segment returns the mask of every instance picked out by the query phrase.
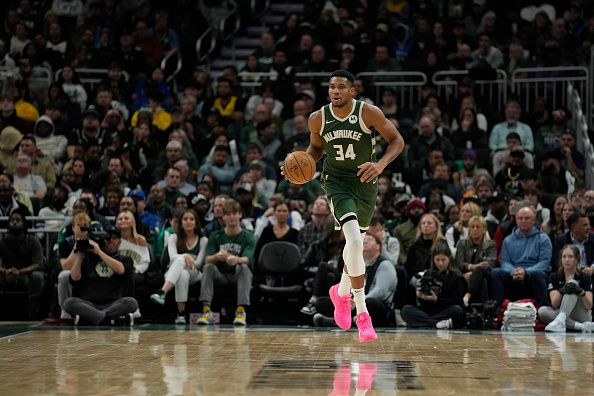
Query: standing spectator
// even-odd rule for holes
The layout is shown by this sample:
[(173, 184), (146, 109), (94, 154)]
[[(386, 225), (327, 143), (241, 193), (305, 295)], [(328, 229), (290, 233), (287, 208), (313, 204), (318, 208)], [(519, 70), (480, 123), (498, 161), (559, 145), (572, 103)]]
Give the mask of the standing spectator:
[(224, 229), (214, 232), (209, 238), (199, 300), (203, 303), (203, 313), (199, 318), (197, 323), (202, 325), (212, 323), (213, 319), (210, 308), (214, 293), (214, 284), (233, 285), (237, 286), (237, 307), (233, 323), (237, 325), (246, 325), (246, 318), (245, 307), (250, 305), (250, 290), (252, 279), (252, 274), (249, 267), (253, 262), (253, 252), (255, 245), (253, 233), (241, 229), (240, 225), (241, 219), (241, 207), (235, 200), (226, 200), (223, 217), (225, 225)]
[(531, 296), (540, 305), (548, 304), (546, 280), (547, 282), (547, 274), (550, 269), (552, 252), (552, 245), (550, 239), (536, 225), (536, 211), (531, 207), (522, 207), (516, 214), (515, 218), (517, 226), (509, 236), (504, 240), (500, 256), (500, 267), (492, 270), (490, 274), (490, 282), (492, 290), (492, 297), (500, 304), (507, 296), (511, 301)]
[(188, 298), (189, 286), (198, 282), (202, 275), (200, 270), (203, 266), (208, 240), (203, 234), (201, 228), (197, 215), (192, 209), (185, 209), (177, 220), (177, 229), (175, 234), (169, 236), (167, 243), (167, 252), (169, 260), (168, 269), (165, 275), (165, 282), (158, 293), (151, 295), (151, 300), (156, 303), (161, 305), (165, 305), (165, 295), (175, 287), (175, 299), (177, 304), (178, 312), (175, 324), (186, 325), (186, 305)]
[(119, 232), (114, 227), (108, 230), (109, 237), (102, 243), (103, 248), (92, 239), (88, 239), (88, 247), (84, 247), (81, 241), (77, 240), (72, 250), (73, 262), (70, 272), (70, 281), (73, 286), (73, 294), (78, 297), (68, 297), (64, 302), (64, 310), (75, 318), (75, 326), (82, 319), (95, 325), (124, 316), (131, 326), (134, 322), (133, 314), (138, 308), (138, 303), (134, 298), (125, 296), (126, 291), (130, 283), (130, 277), (133, 271), (133, 266), (130, 258), (118, 255), (118, 247), (120, 243)]
[(431, 250), (429, 260), (431, 265), (424, 275), (420, 285), (416, 289), (416, 296), (418, 300), (418, 306), (406, 305), (402, 308), (401, 315), (409, 327), (425, 327), (441, 329), (457, 328), (462, 327), (464, 314), (463, 307), (463, 297), (466, 291), (466, 286), (464, 279), (454, 265), (450, 250), (445, 241), (439, 241)]
[(582, 273), (579, 269), (580, 253), (577, 247), (573, 245), (565, 245), (560, 252), (560, 263), (559, 270), (551, 274), (548, 284), (551, 306), (543, 306), (539, 308), (538, 314), (541, 320), (547, 324), (544, 331), (559, 332), (565, 332), (567, 327), (571, 329), (586, 332), (594, 332), (594, 327), (591, 311), (593, 303), (592, 298), (592, 282), (590, 277)]
[(27, 234), (28, 223), (25, 217), (29, 213), (22, 213), (18, 211), (12, 213), (8, 220), (8, 234), (0, 240), (0, 288), (5, 289), (15, 284), (20, 288), (26, 289), (29, 301), (29, 310), (28, 315), (30, 319), (41, 319), (41, 300), (45, 277), (43, 270), (44, 261), (41, 244), (36, 237)]

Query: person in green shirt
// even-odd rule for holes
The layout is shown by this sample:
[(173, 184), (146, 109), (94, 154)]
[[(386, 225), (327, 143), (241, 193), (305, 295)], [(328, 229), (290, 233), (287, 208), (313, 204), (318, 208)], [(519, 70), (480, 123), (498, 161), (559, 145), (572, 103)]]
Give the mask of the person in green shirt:
[(250, 291), (252, 279), (252, 273), (249, 266), (252, 264), (255, 245), (255, 238), (253, 232), (241, 229), (241, 205), (236, 201), (228, 198), (224, 205), (223, 212), (224, 228), (213, 233), (209, 236), (199, 298), (203, 305), (203, 314), (197, 319), (197, 324), (204, 325), (213, 323), (213, 317), (210, 307), (214, 294), (214, 285), (237, 286), (237, 307), (233, 324), (246, 326), (246, 318), (245, 307), (250, 305)]

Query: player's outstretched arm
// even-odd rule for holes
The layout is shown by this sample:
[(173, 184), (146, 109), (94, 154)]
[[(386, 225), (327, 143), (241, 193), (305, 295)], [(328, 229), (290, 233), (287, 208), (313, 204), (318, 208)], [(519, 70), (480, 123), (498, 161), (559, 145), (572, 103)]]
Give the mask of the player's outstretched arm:
[(316, 162), (322, 158), (324, 152), (323, 147), (323, 140), (320, 133), (322, 126), (322, 117), (321, 110), (313, 112), (309, 117), (308, 122), (308, 128), (310, 132), (310, 142), (309, 146), (306, 151), (313, 157)]
[(378, 131), (383, 138), (388, 141), (389, 145), (381, 159), (376, 163), (367, 162), (359, 166), (359, 171), (356, 175), (360, 177), (361, 182), (371, 182), (382, 173), (386, 166), (394, 160), (404, 150), (404, 141), (401, 135), (394, 125), (389, 121), (378, 107), (364, 103), (362, 111), (362, 115), (363, 121), (368, 128), (373, 128)]

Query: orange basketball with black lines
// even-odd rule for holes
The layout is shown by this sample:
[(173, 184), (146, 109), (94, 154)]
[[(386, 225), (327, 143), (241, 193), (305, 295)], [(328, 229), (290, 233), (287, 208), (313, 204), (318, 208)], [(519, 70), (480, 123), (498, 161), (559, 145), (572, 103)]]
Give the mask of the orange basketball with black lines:
[(316, 171), (316, 165), (315, 161), (311, 155), (304, 151), (295, 151), (288, 154), (284, 161), (283, 168), (285, 176), (289, 181), (295, 184), (304, 184), (312, 180)]

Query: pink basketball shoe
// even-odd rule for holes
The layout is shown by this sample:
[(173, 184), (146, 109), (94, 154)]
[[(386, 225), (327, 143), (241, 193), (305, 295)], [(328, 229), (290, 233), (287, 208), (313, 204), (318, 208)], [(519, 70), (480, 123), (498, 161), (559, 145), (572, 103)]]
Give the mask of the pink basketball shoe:
[(330, 288), (329, 293), (330, 298), (334, 306), (334, 318), (337, 325), (342, 329), (346, 330), (350, 329), (352, 323), (351, 310), (351, 306), (350, 302), (351, 296), (350, 292), (347, 296), (342, 297), (338, 295), (338, 283)]
[(371, 341), (377, 339), (377, 335), (373, 327), (372, 323), (371, 318), (367, 312), (363, 312), (363, 313), (356, 315), (356, 322), (359, 332), (359, 342), (366, 342)]

